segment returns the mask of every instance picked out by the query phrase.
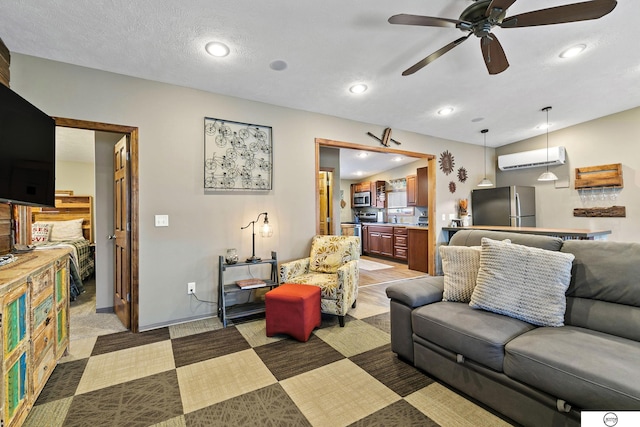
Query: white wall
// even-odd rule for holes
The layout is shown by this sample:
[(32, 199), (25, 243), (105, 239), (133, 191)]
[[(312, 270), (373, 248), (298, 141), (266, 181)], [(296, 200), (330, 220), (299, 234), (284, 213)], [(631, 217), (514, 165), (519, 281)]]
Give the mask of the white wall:
[[(552, 182), (538, 182), (537, 177), (546, 169), (536, 168), (511, 171), (497, 171), (497, 182), (498, 186), (515, 185), (528, 185), (536, 187), (536, 204), (537, 226), (551, 228), (567, 228), (601, 230), (612, 230), (607, 240), (618, 241), (640, 241), (640, 222), (637, 218), (640, 211), (640, 177), (637, 172), (640, 167), (640, 108), (636, 108), (549, 133), (549, 146), (562, 146), (566, 147), (567, 163), (563, 165), (549, 168), (562, 180), (569, 180), (569, 187), (559, 188)], [(583, 202), (574, 186), (576, 168), (609, 164), (622, 163), (623, 167), (624, 187), (620, 192), (616, 201)], [(605, 207), (615, 205), (626, 207), (626, 218), (586, 218), (573, 216), (573, 209), (584, 207)], [(500, 155), (546, 147), (546, 134), (498, 148), (495, 154)]]
[(94, 167), (94, 163), (82, 162), (56, 161), (56, 190), (73, 190), (75, 195), (90, 196), (95, 197)]
[[(271, 238), (256, 237), (256, 255), (264, 257), (276, 249), (280, 261), (295, 259), (308, 254), (311, 238), (315, 233), (315, 137), (374, 146), (375, 142), (366, 133), (382, 134), (384, 127), (295, 110), (159, 83), (18, 54), (12, 54), (12, 88), (47, 113), (54, 116), (139, 127), (139, 156), (140, 225), (139, 234), (140, 326), (141, 330), (217, 313), (214, 305), (197, 302), (186, 294), (186, 282), (196, 281), (199, 298), (217, 301), (218, 255), (224, 255), (227, 248), (236, 247), (241, 258), (251, 255), (251, 234), (240, 228), (256, 218), (259, 212), (267, 211), (275, 232)], [(203, 188), (204, 116), (273, 127), (274, 155), (273, 190), (265, 194), (205, 194)], [(403, 142), (402, 149), (415, 152), (437, 154), (449, 149), (456, 157), (456, 167), (465, 166), (469, 172), (469, 180), (453, 195), (446, 188), (450, 179), (438, 171), (437, 180), (436, 213), (454, 212), (455, 200), (468, 195), (471, 188), (483, 177), (483, 147), (429, 137), (394, 129), (394, 137)], [(170, 227), (154, 227), (154, 214), (168, 214)], [(442, 239), (440, 227), (447, 222), (437, 219), (438, 240)], [(368, 101), (361, 97), (353, 103)]]

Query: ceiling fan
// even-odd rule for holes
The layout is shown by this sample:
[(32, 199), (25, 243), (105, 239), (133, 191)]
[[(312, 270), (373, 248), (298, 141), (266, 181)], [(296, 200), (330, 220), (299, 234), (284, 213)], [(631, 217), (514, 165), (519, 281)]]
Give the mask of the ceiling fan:
[(497, 38), (491, 31), (492, 27), (511, 28), (547, 25), (597, 19), (610, 13), (617, 5), (617, 0), (594, 0), (548, 8), (506, 17), (507, 10), (517, 0), (477, 0), (464, 10), (458, 19), (454, 19), (406, 14), (398, 14), (389, 18), (389, 23), (394, 24), (439, 27), (454, 27), (469, 33), (446, 45), (425, 58), (403, 72), (403, 76), (411, 75), (437, 59), (466, 40), (472, 35), (480, 38), (483, 57), (488, 70), (489, 74), (497, 74), (507, 70), (509, 64), (503, 49)]

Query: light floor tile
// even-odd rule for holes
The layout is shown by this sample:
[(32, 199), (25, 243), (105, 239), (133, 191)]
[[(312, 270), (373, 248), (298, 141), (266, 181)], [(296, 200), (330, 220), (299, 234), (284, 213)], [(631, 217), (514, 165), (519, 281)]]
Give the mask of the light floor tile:
[(492, 427), (509, 426), (511, 425), (475, 404), (438, 383), (434, 383), (406, 397), (404, 399), (438, 424), (455, 427)]
[(257, 347), (284, 339), (285, 335), (279, 335), (272, 337), (266, 337), (266, 320), (262, 319), (257, 321), (240, 324), (236, 325), (237, 330), (238, 330), (252, 347)]
[(314, 427), (331, 427), (346, 426), (379, 410), (399, 400), (399, 396), (379, 382), (365, 371), (349, 360), (345, 359), (282, 381), (279, 383)]
[(86, 358), (90, 357), (93, 349), (97, 340), (97, 336), (85, 338), (70, 341), (68, 355), (64, 356), (60, 361), (60, 363), (63, 363)]
[(183, 404), (184, 412), (188, 413), (269, 385), (276, 383), (276, 379), (253, 350), (249, 349), (240, 352), (188, 365), (177, 369), (177, 374)]
[(346, 323), (344, 327), (334, 326), (317, 330), (314, 332), (317, 336), (345, 356), (350, 357), (390, 343), (390, 334), (387, 333), (361, 320), (354, 320)]
[(76, 394), (80, 394), (148, 376), (174, 369), (175, 365), (171, 343), (167, 340), (155, 343), (99, 355), (90, 358), (78, 387)]
[(149, 427), (186, 427), (186, 421), (183, 414), (179, 416), (157, 424), (155, 424)]
[(67, 398), (59, 399), (45, 404), (34, 406), (29, 414), (22, 427), (40, 427), (44, 426), (51, 427), (63, 427), (68, 410), (72, 403), (73, 397), (69, 397)]
[(207, 332), (223, 328), (222, 323), (217, 316), (211, 318), (203, 319), (175, 325), (169, 326), (170, 338), (174, 339), (200, 333)]
[(355, 309), (350, 309), (348, 313), (351, 316), (358, 319), (363, 319), (369, 317), (375, 316), (384, 313), (389, 312), (389, 304), (383, 305), (379, 303), (371, 303), (367, 301), (364, 301), (359, 298)]

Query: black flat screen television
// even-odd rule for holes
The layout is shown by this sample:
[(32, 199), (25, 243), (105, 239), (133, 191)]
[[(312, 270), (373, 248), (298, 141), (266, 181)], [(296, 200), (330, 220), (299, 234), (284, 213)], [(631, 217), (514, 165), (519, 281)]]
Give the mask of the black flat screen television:
[(9, 88), (0, 83), (0, 202), (7, 202), (31, 206), (48, 206), (53, 207), (55, 203), (55, 121)]

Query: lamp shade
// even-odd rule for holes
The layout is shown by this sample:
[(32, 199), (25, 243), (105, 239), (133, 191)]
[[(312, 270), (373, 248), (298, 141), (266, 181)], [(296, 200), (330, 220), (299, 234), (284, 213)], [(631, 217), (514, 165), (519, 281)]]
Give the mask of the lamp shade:
[(490, 180), (485, 177), (476, 185), (479, 187), (489, 187), (493, 186), (493, 184)]
[(538, 181), (554, 181), (558, 180), (558, 178), (554, 173), (547, 170), (547, 171), (544, 172), (539, 176)]

